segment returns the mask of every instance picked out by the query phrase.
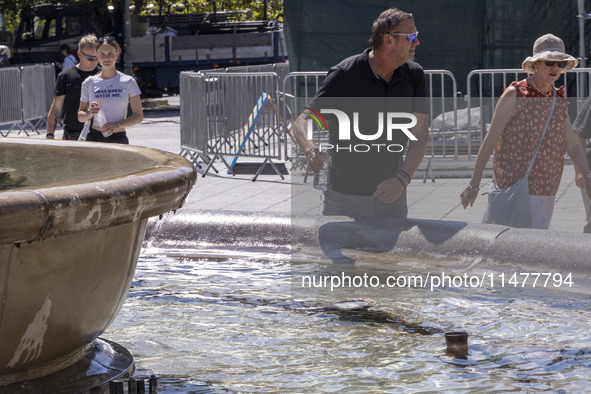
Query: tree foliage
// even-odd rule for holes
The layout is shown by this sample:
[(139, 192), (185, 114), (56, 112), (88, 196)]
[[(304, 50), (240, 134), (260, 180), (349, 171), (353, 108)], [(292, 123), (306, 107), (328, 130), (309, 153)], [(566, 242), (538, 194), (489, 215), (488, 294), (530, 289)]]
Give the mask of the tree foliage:
[(34, 0), (0, 0), (0, 9), (3, 15), (3, 27), (5, 31), (13, 32), (19, 21), (19, 14), (20, 10), (31, 6), (36, 3)]
[[(267, 19), (283, 18), (283, 0), (218, 0), (214, 1), (208, 0), (130, 0), (132, 14), (141, 15), (163, 15), (181, 13), (190, 13), (224, 11), (252, 10), (252, 20), (260, 20), (265, 18), (264, 9), (267, 4)], [(42, 3), (76, 3), (90, 0), (71, 0), (67, 1), (49, 0), (0, 0), (0, 8), (4, 16), (4, 29), (12, 32), (19, 22), (19, 11)], [(93, 0), (94, 6), (100, 8), (111, 6), (123, 9), (126, 0)]]
[[(223, 11), (252, 10), (252, 19), (257, 20), (265, 19), (264, 11), (265, 3), (267, 4), (267, 19), (276, 19), (283, 16), (283, 0), (219, 0), (215, 1), (203, 0), (130, 0), (134, 6), (133, 13), (142, 15), (155, 14), (160, 14), (164, 15), (172, 13), (193, 13)], [(114, 2), (122, 5), (125, 0), (114, 0)]]

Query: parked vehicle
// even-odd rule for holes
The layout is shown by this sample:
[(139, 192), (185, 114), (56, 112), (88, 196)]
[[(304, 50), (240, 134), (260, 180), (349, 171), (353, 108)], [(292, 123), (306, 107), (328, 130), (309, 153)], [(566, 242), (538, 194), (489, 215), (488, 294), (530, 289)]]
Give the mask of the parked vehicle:
[[(179, 75), (181, 71), (193, 71), (242, 65), (277, 63), (288, 60), (282, 23), (275, 21), (239, 21), (240, 17), (250, 15), (250, 11), (218, 12), (213, 13), (179, 14), (148, 16), (132, 16), (130, 46), (124, 49), (123, 59), (119, 65), (122, 70), (124, 61), (130, 63), (144, 96), (158, 96), (164, 93), (177, 93), (179, 88)], [(22, 10), (20, 24), (15, 32), (15, 42), (12, 51), (12, 63), (20, 64), (54, 62), (59, 52), (59, 46), (65, 43), (75, 48), (79, 39), (85, 34), (94, 33), (98, 36), (117, 33), (116, 38), (124, 48), (123, 25), (123, 13), (119, 10), (109, 11), (101, 10), (91, 3), (73, 3), (69, 5), (44, 4)]]
[(12, 64), (51, 63), (59, 59), (59, 47), (63, 44), (67, 44), (72, 48), (76, 48), (79, 40), (82, 36), (90, 32), (94, 32), (98, 34), (115, 30), (114, 15), (103, 12), (91, 4), (73, 3), (69, 5), (42, 4), (32, 7), (24, 7), (21, 12), (21, 23), (15, 28), (14, 45), (12, 49)]

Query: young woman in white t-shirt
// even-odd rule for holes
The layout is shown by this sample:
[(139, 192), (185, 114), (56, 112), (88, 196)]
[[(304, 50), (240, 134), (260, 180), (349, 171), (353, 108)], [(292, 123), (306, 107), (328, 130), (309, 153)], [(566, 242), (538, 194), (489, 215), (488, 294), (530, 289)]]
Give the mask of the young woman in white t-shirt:
[[(126, 133), (126, 128), (140, 123), (143, 119), (143, 113), (140, 95), (140, 90), (134, 78), (117, 71), (115, 67), (120, 54), (120, 47), (113, 37), (105, 37), (97, 39), (97, 53), (102, 70), (99, 74), (87, 78), (82, 85), (78, 118), (81, 123), (93, 119), (93, 124), (86, 138), (87, 141), (124, 143), (129, 143)], [(133, 115), (127, 117), (129, 103)]]

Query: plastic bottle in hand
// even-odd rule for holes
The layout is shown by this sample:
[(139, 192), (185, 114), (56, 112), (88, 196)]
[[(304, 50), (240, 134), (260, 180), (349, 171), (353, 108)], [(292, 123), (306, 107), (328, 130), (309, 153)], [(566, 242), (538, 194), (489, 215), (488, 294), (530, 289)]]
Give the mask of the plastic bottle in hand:
[(90, 126), (90, 121), (86, 121), (80, 134), (78, 140), (81, 141), (85, 141), (89, 132)]
[[(94, 122), (93, 124), (99, 128), (102, 128), (107, 122), (106, 118), (104, 114), (100, 109), (94, 116)], [(105, 132), (103, 131), (102, 133), (104, 137), (108, 137), (113, 134), (110, 132)]]
[(329, 160), (325, 161), (323, 167), (318, 171), (314, 174), (313, 185), (314, 189), (321, 190), (326, 190), (328, 181), (328, 176)]

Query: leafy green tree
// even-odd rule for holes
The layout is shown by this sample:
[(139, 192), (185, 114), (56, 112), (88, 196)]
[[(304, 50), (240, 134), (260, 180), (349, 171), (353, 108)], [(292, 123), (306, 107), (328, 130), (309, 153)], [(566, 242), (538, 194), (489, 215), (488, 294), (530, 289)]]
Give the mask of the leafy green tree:
[[(192, 13), (222, 11), (252, 10), (252, 19), (257, 20), (261, 20), (265, 18), (265, 3), (267, 19), (276, 19), (282, 16), (283, 12), (283, 0), (215, 0), (217, 1), (206, 0), (131, 0), (135, 7), (133, 11), (134, 14), (156, 14), (183, 13)], [(124, 0), (115, 0), (121, 4)]]
[[(265, 3), (267, 19), (277, 19), (283, 17), (283, 0), (218, 0), (214, 1), (208, 0), (129, 0), (132, 7), (131, 13), (137, 15), (159, 14), (164, 15), (171, 13), (190, 13), (222, 11), (252, 10), (252, 19), (260, 20), (265, 18)], [(0, 0), (0, 9), (4, 16), (4, 24), (7, 31), (13, 32), (19, 21), (19, 12), (40, 3), (65, 3), (59, 0)], [(97, 9), (105, 9), (109, 6), (122, 10), (126, 0), (94, 0), (93, 3)], [(89, 0), (71, 0), (66, 3), (82, 2)]]
[(13, 32), (19, 21), (19, 13), (21, 9), (25, 9), (28, 7), (32, 7), (32, 5), (36, 3), (34, 0), (0, 0), (0, 9), (3, 15), (3, 26), (6, 31)]

